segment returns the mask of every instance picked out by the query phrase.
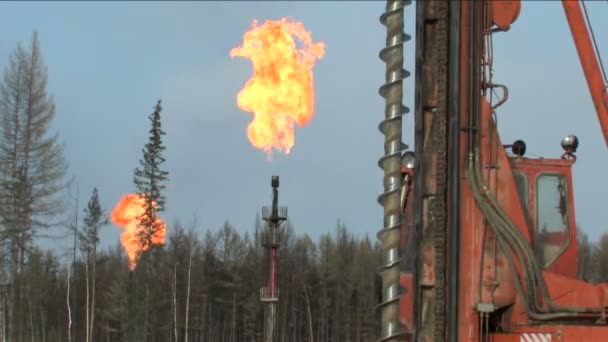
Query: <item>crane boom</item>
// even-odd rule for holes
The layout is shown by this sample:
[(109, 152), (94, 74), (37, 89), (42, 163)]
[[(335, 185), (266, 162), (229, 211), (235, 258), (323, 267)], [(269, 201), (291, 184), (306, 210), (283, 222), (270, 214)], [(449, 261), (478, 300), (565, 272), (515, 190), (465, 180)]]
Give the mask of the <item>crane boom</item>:
[(570, 30), (572, 34), (581, 65), (585, 76), (594, 105), (605, 141), (608, 147), (608, 89), (606, 84), (598, 62), (599, 57), (593, 47), (588, 28), (581, 9), (579, 1), (566, 0), (562, 0), (563, 6)]

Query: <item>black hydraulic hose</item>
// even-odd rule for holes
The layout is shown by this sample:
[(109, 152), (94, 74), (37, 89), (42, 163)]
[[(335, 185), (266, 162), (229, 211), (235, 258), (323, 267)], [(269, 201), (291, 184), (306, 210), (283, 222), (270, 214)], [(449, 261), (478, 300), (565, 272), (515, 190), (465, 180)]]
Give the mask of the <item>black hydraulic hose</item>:
[[(577, 315), (570, 313), (537, 313), (533, 311), (530, 307), (530, 305), (527, 301), (523, 301), (526, 311), (531, 318), (537, 320), (541, 321), (546, 320), (553, 320), (561, 318), (570, 318)], [(507, 260), (511, 269), (514, 274), (516, 274), (517, 270), (513, 259), (503, 241), (499, 237), (498, 242), (500, 248), (507, 257)], [(524, 293), (522, 287), (520, 283), (516, 281), (515, 283), (516, 289), (519, 295), (523, 297)]]
[[(483, 197), (483, 192), (480, 188), (478, 175), (476, 172), (476, 166), (474, 160), (479, 155), (475, 152), (469, 159), (470, 166), (469, 164), (467, 171), (467, 179), (471, 187), (471, 190), (478, 206), (488, 221), (490, 228), (494, 231), (498, 238), (506, 240), (511, 247), (514, 248), (514, 252), (519, 255), (517, 247), (520, 247), (510, 234), (508, 234), (508, 231), (491, 210), (488, 206)], [(534, 285), (530, 280), (528, 276), (525, 277), (527, 288), (527, 293), (529, 293), (532, 298), (531, 302), (536, 303), (534, 296)], [(529, 265), (522, 263), (522, 267), (524, 268), (524, 274), (529, 275)], [(517, 275), (516, 271), (513, 275)]]

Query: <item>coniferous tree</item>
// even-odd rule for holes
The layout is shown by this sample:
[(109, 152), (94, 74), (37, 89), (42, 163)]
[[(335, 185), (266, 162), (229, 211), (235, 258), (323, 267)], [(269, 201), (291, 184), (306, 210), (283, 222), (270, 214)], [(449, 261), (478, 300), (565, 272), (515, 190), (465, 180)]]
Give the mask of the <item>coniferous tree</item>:
[(166, 161), (162, 154), (165, 149), (162, 138), (166, 133), (162, 130), (161, 121), (161, 100), (158, 100), (153, 112), (149, 117), (151, 124), (149, 139), (143, 150), (143, 159), (140, 159), (140, 167), (136, 168), (134, 172), (134, 182), (136, 186), (138, 194), (145, 200), (145, 212), (140, 218), (140, 227), (142, 228), (138, 237), (140, 245), (150, 247), (152, 247), (153, 237), (158, 233), (161, 228), (157, 216), (158, 213), (163, 211), (166, 199), (162, 191), (165, 187), (164, 182), (168, 181), (168, 172), (161, 169), (161, 164)]
[(104, 226), (109, 224), (107, 213), (100, 203), (97, 188), (94, 188), (90, 199), (87, 206), (84, 210), (84, 226), (80, 235), (81, 249), (85, 255), (85, 267), (86, 301), (85, 306), (86, 310), (85, 314), (86, 320), (86, 342), (89, 342), (94, 340), (96, 285), (97, 246), (99, 242), (99, 230)]
[[(158, 100), (153, 112), (149, 116), (151, 127), (149, 131), (149, 139), (143, 150), (143, 157), (139, 162), (139, 167), (134, 170), (134, 182), (138, 194), (144, 201), (144, 212), (139, 218), (137, 237), (140, 247), (144, 251), (142, 255), (144, 267), (140, 274), (145, 288), (141, 295), (143, 296), (141, 305), (135, 304), (135, 312), (141, 313), (129, 316), (139, 316), (142, 325), (137, 324), (135, 329), (129, 334), (135, 340), (154, 340), (160, 337), (156, 333), (156, 327), (164, 321), (158, 313), (165, 304), (164, 292), (160, 289), (149, 284), (161, 274), (159, 266), (161, 262), (158, 243), (155, 239), (163, 229), (161, 220), (159, 220), (158, 213), (164, 210), (165, 198), (163, 191), (165, 187), (164, 183), (168, 180), (168, 172), (160, 168), (164, 161), (163, 153), (165, 149), (162, 138), (166, 133), (162, 130), (161, 119), (161, 100)], [(148, 258), (145, 254), (150, 254)]]
[(25, 314), (25, 301), (22, 275), (27, 257), (26, 252), (32, 245), (33, 238), (39, 229), (53, 227), (51, 219), (61, 212), (63, 203), (57, 197), (65, 187), (63, 181), (67, 168), (58, 134), (50, 134), (50, 129), (55, 113), (55, 105), (52, 97), (47, 94), (47, 68), (43, 60), (37, 32), (34, 32), (30, 48), (25, 48), (19, 45), (10, 57), (4, 76), (0, 83), (0, 193), (0, 218), (4, 227), (1, 239), (10, 241), (9, 250), (5, 253), (10, 255), (9, 280), (10, 286), (8, 335), (15, 341), (22, 340), (29, 318)]

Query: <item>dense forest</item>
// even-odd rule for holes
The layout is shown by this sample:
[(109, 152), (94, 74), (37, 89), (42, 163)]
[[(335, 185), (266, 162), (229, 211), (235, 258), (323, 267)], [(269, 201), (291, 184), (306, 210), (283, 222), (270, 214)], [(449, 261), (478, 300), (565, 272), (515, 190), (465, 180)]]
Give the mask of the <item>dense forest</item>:
[[(265, 227), (259, 217), (252, 219), (252, 226), (235, 228), (228, 222), (214, 231), (204, 231), (195, 221), (187, 225), (179, 221), (161, 225), (158, 218), (164, 204), (163, 188), (170, 175), (162, 169), (163, 153), (160, 100), (150, 115), (151, 125), (149, 141), (144, 148), (142, 158), (133, 175), (135, 188), (145, 201), (139, 232), (134, 238), (138, 245), (137, 266), (133, 269), (122, 245), (118, 242), (111, 248), (99, 248), (99, 232), (110, 225), (110, 213), (100, 205), (103, 189), (90, 189), (91, 195), (79, 221), (64, 228), (67, 236), (74, 236), (74, 247), (68, 260), (56, 250), (44, 250), (36, 242), (49, 231), (63, 225), (55, 219), (66, 212), (65, 195), (71, 180), (67, 176), (68, 167), (57, 135), (51, 134), (50, 128), (55, 112), (54, 100), (47, 93), (47, 69), (43, 62), (37, 34), (26, 48), (20, 44), (8, 58), (0, 84), (0, 281), (0, 320), (2, 339), (13, 341), (219, 341), (224, 342), (261, 341), (263, 329), (263, 307), (259, 301), (260, 289), (265, 283), (267, 259), (260, 242), (264, 240)], [(377, 267), (380, 263), (380, 247), (375, 238), (354, 235), (340, 222), (326, 234), (315, 240), (306, 235), (307, 227), (295, 227), (288, 221), (282, 228), (279, 270), (278, 336), (280, 341), (370, 341), (376, 337), (378, 317), (375, 308), (379, 298)], [(594, 244), (581, 232), (579, 238), (580, 278), (594, 282), (608, 281), (608, 232)], [(166, 232), (165, 243), (156, 243), (155, 236)]]
[[(259, 300), (259, 288), (265, 284), (266, 259), (264, 250), (260, 247), (263, 231), (261, 222), (257, 221), (251, 233), (239, 234), (228, 222), (216, 231), (198, 235), (196, 225), (185, 226), (178, 222), (172, 225), (166, 245), (155, 250), (157, 267), (151, 272), (140, 263), (133, 273), (129, 271), (127, 258), (121, 245), (99, 252), (94, 262), (80, 253), (72, 274), (68, 274), (68, 265), (62, 265), (54, 254), (33, 248), (22, 275), (27, 302), (24, 308), (23, 339), (39, 341), (67, 341), (72, 316), (72, 341), (86, 341), (87, 313), (92, 306), (87, 306), (87, 290), (96, 285), (94, 325), (89, 339), (94, 341), (261, 341), (263, 330), (263, 308)], [(280, 253), (278, 327), (281, 341), (369, 341), (375, 338), (376, 321), (375, 306), (377, 302), (375, 268), (380, 254), (376, 244), (366, 238), (356, 238), (340, 223), (334, 233), (325, 235), (316, 243), (304, 234), (294, 234), (294, 228), (287, 223), (282, 236), (283, 246)], [(148, 295), (137, 291), (144, 282), (151, 284)], [(93, 263), (97, 269), (94, 281), (90, 275)]]

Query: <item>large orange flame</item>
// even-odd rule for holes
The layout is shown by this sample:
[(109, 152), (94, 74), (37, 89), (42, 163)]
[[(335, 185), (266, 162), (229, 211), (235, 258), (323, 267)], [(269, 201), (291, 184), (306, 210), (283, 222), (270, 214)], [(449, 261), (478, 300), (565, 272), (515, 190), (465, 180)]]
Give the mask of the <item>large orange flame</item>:
[[(239, 93), (237, 101), (240, 109), (254, 114), (254, 118), (247, 130), (248, 138), (254, 146), (270, 154), (273, 147), (288, 154), (295, 143), (294, 122), (301, 126), (306, 124), (313, 118), (314, 108), (313, 67), (316, 59), (322, 58), (325, 53), (325, 43), (313, 43), (311, 35), (300, 22), (290, 22), (286, 17), (276, 21), (267, 21), (259, 27), (255, 20), (251, 29), (243, 35), (243, 45), (229, 51), (232, 57), (242, 57), (251, 59), (253, 66), (253, 75)], [(296, 46), (293, 35), (304, 45), (301, 49)]]
[[(138, 255), (152, 247), (148, 245), (140, 245), (137, 238), (137, 234), (140, 229), (138, 218), (145, 212), (145, 199), (135, 194), (128, 194), (123, 196), (112, 212), (111, 217), (113, 223), (124, 229), (120, 239), (129, 259), (129, 268), (134, 271)], [(152, 244), (165, 244), (166, 227), (164, 222), (158, 217), (156, 223), (161, 227), (152, 238)]]

